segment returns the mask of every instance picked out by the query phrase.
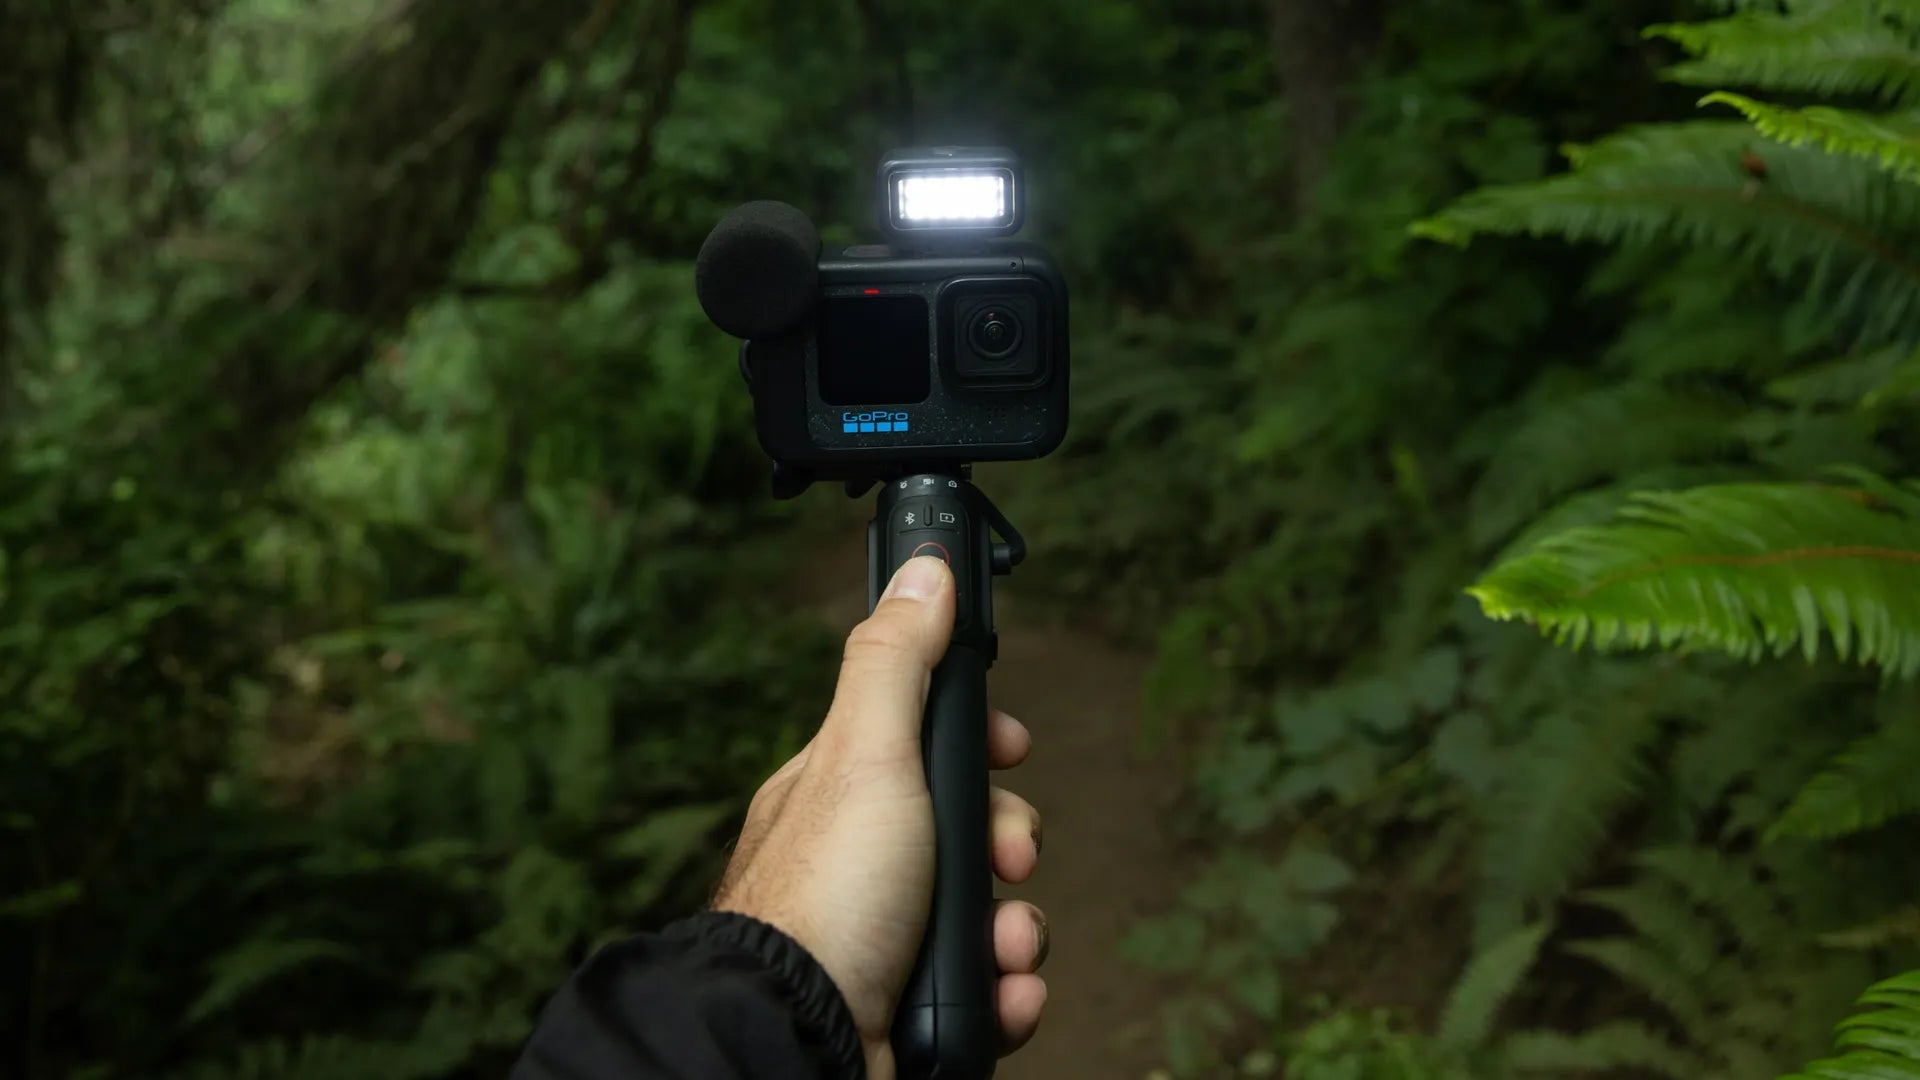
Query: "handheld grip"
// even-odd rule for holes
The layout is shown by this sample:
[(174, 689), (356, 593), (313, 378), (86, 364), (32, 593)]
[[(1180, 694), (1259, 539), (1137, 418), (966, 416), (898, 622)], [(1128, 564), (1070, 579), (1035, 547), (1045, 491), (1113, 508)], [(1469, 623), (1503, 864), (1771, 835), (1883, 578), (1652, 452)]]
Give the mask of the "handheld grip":
[(922, 730), (923, 762), (934, 811), (936, 866), (932, 904), (919, 956), (896, 1013), (892, 1039), (899, 1076), (906, 1080), (983, 1080), (993, 1074), (998, 1048), (992, 932), (993, 903), (989, 848), (986, 674), (995, 650), (990, 601), (991, 576), (989, 523), (970, 506), (964, 481), (942, 476), (916, 476), (886, 485), (869, 533), (869, 608), (899, 565), (917, 554), (943, 557), (955, 574), (958, 598), (954, 639), (932, 676)]
[(900, 1077), (970, 1080), (992, 1076), (997, 1056), (997, 1025), (994, 1010), (995, 971), (992, 955), (992, 892), (988, 851), (988, 789), (985, 726), (985, 658), (977, 649), (953, 647), (933, 674), (923, 731), (923, 752), (936, 823), (936, 872), (930, 916), (919, 958), (896, 1013), (893, 1040)]

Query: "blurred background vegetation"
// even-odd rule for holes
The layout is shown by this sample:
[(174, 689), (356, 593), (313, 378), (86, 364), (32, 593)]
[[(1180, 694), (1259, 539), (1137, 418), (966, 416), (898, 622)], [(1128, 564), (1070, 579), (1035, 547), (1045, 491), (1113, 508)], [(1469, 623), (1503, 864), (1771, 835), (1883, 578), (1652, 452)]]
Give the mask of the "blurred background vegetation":
[[(594, 945), (699, 905), (750, 791), (818, 722), (836, 643), (780, 598), (803, 511), (771, 502), (731, 349), (693, 303), (689, 260), (709, 226), (738, 200), (786, 198), (848, 240), (863, 231), (879, 152), (902, 142), (1004, 142), (1021, 149), (1034, 190), (1029, 232), (1061, 254), (1075, 289), (1075, 435), (1054, 460), (993, 473), (1037, 552), (1022, 581), (1153, 654), (1145, 746), (1178, 750), (1192, 770), (1180, 821), (1207, 855), (1174, 908), (1140, 924), (1119, 948), (1188, 987), (1151, 1020), (1169, 1073), (1373, 1080), (1551, 1075), (1714, 1077), (1861, 1077), (1920, 1077), (1920, 979), (1883, 983), (1833, 1042), (1856, 995), (1920, 961), (1920, 697), (1920, 371), (1920, 4), (1910, 0), (1141, 0), (1133, 3), (978, 0), (0, 0), (0, 1032), (0, 1076), (453, 1077), (502, 1075), (544, 997)], [(1411, 987), (1404, 1009), (1296, 990), (1330, 955)]]

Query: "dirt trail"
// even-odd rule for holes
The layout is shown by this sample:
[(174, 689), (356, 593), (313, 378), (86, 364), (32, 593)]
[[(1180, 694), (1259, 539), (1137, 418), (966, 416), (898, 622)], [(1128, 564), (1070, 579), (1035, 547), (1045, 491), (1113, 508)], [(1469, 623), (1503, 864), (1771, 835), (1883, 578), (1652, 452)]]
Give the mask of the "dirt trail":
[[(1018, 578), (996, 582), (995, 602), (1002, 647), (988, 684), (993, 703), (1025, 721), (1035, 740), (1030, 760), (1004, 778), (1005, 784), (1034, 803), (1043, 816), (1045, 847), (1035, 879), (1022, 886), (998, 885), (998, 895), (1031, 901), (1047, 912), (1052, 939), (1044, 973), (1050, 987), (1046, 1019), (1032, 1044), (1000, 1065), (1001, 1080), (1127, 1080), (1146, 1076), (1159, 1061), (1156, 1009), (1171, 988), (1121, 961), (1115, 946), (1134, 919), (1165, 909), (1177, 890), (1187, 860), (1163, 825), (1179, 778), (1165, 758), (1145, 759), (1129, 750), (1140, 721), (1140, 690), (1148, 659), (1116, 648), (1094, 632), (1050, 628), (1024, 617)], [(840, 633), (864, 616), (864, 514), (833, 530), (836, 537), (811, 563), (818, 593), (806, 599)]]

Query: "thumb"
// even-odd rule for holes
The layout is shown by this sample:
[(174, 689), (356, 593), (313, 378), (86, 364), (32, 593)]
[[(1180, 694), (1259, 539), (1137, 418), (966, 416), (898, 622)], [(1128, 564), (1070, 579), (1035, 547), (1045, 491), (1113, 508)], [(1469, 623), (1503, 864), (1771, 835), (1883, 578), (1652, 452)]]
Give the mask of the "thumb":
[(860, 745), (873, 746), (905, 738), (918, 739), (932, 670), (944, 654), (952, 633), (956, 600), (953, 576), (942, 560), (926, 556), (910, 559), (899, 568), (872, 615), (849, 635), (833, 706), (826, 722)]

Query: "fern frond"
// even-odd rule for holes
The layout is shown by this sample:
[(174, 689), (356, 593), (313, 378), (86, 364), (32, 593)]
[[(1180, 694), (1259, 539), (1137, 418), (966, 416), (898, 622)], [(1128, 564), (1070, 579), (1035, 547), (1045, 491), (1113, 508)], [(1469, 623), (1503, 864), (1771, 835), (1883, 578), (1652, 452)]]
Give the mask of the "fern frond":
[(1770, 956), (1782, 948), (1800, 942), (1800, 937), (1747, 865), (1709, 847), (1673, 846), (1645, 850), (1637, 855), (1634, 862), (1679, 887), (1692, 902), (1725, 922), (1742, 951), (1753, 956)]
[(1768, 833), (1769, 839), (1784, 837), (1834, 838), (1874, 828), (1898, 816), (1920, 811), (1920, 718), (1891, 723), (1844, 749), (1825, 770), (1807, 783)]
[(1568, 149), (1573, 172), (1537, 183), (1485, 188), (1412, 227), (1417, 235), (1461, 245), (1482, 234), (1524, 234), (1615, 243), (1668, 241), (1738, 253), (1780, 277), (1812, 269), (1814, 292), (1831, 295), (1836, 316), (1860, 319), (1859, 338), (1873, 343), (1910, 325), (1920, 303), (1920, 185), (1903, 183), (1867, 164), (1805, 147), (1769, 147), (1764, 181), (1746, 171), (1756, 134), (1744, 124), (1707, 121), (1634, 128), (1589, 145)]
[(1875, 1011), (1858, 1014), (1841, 1022), (1836, 1029), (1836, 1046), (1842, 1055), (1815, 1062), (1781, 1080), (1920, 1080), (1920, 970), (1876, 984), (1858, 999), (1861, 1006), (1882, 1006)]
[(1627, 938), (1609, 938), (1568, 943), (1563, 951), (1586, 958), (1605, 968), (1626, 984), (1635, 987), (1664, 1009), (1688, 1031), (1704, 1030), (1708, 1022), (1708, 1007), (1694, 980), (1659, 953), (1638, 940)]
[(1584, 1076), (1618, 1070), (1679, 1080), (1698, 1080), (1703, 1072), (1699, 1060), (1644, 1024), (1632, 1021), (1614, 1021), (1575, 1035), (1549, 1031), (1517, 1031), (1503, 1042), (1504, 1057), (1511, 1068), (1524, 1075), (1569, 1073)]
[(1540, 946), (1552, 929), (1551, 923), (1542, 923), (1519, 930), (1477, 955), (1471, 960), (1450, 994), (1437, 1029), (1437, 1039), (1445, 1047), (1463, 1051), (1474, 1049), (1484, 1043), (1492, 1031), (1497, 1014), (1536, 960)]
[(1497, 567), (1469, 591), (1492, 619), (1525, 619), (1562, 643), (1607, 649), (1700, 645), (1752, 660), (1799, 649), (1809, 661), (1817, 657), (1823, 633), (1840, 659), (1880, 665), (1892, 676), (1920, 673), (1920, 518), (1907, 503), (1891, 507), (1866, 491), (1815, 485), (1737, 484), (1641, 495), (1613, 524), (1572, 529), (1548, 538)]
[(1912, 906), (1866, 924), (1819, 935), (1820, 944), (1833, 948), (1866, 950), (1877, 949), (1902, 941), (1920, 942), (1920, 906)]
[(1767, 394), (1779, 400), (1800, 405), (1850, 405), (1869, 406), (1882, 396), (1913, 354), (1905, 346), (1895, 346), (1832, 361), (1773, 380), (1766, 385)]
[(427, 1048), (408, 1043), (367, 1040), (348, 1036), (309, 1036), (297, 1042), (271, 1040), (242, 1045), (229, 1060), (203, 1063), (172, 1075), (177, 1080), (365, 1080), (375, 1077), (394, 1080), (420, 1080), (444, 1074), (459, 1063)]
[(336, 942), (313, 939), (284, 940), (266, 939), (247, 942), (215, 958), (211, 963), (212, 975), (208, 986), (186, 1012), (186, 1023), (195, 1024), (229, 1008), (239, 1000), (291, 972), (319, 962), (345, 963), (367, 967), (368, 959), (356, 950)]
[(1899, 402), (1920, 399), (1920, 351), (1910, 354), (1887, 374), (1885, 380), (1862, 400), (1863, 407), (1878, 408)]
[(1790, 15), (1752, 13), (1706, 22), (1656, 25), (1646, 31), (1647, 36), (1675, 42), (1695, 57), (1668, 70), (1667, 77), (1686, 84), (1718, 87), (1736, 85), (1824, 95), (1869, 94), (1893, 103), (1920, 98), (1920, 57), (1907, 34), (1892, 25), (1867, 3), (1844, 3)]
[(1495, 453), (1471, 495), (1470, 531), (1475, 544), (1487, 545), (1513, 532), (1559, 497), (1604, 478), (1624, 476), (1656, 466), (1688, 461), (1724, 448), (1738, 441), (1732, 425), (1740, 410), (1732, 403), (1674, 390), (1656, 382), (1631, 382), (1592, 390), (1531, 410)]
[(1711, 970), (1722, 947), (1723, 935), (1715, 923), (1697, 911), (1671, 883), (1649, 879), (1627, 887), (1588, 890), (1580, 894), (1579, 899), (1614, 912), (1624, 918), (1638, 936), (1668, 956), (1680, 972), (1690, 978), (1701, 978)]
[(1488, 828), (1481, 844), (1486, 901), (1476, 916), (1476, 937), (1482, 942), (1510, 933), (1535, 906), (1557, 898), (1588, 866), (1600, 846), (1616, 813), (1634, 797), (1645, 777), (1644, 751), (1659, 729), (1650, 710), (1618, 705), (1599, 709), (1592, 717), (1555, 716), (1543, 721), (1516, 756), (1515, 764), (1489, 802)]
[(1817, 146), (1832, 154), (1870, 160), (1891, 174), (1908, 181), (1920, 179), (1920, 113), (1873, 114), (1825, 106), (1795, 108), (1769, 104), (1723, 90), (1706, 96), (1700, 104), (1725, 104), (1741, 112), (1762, 135), (1789, 146)]

